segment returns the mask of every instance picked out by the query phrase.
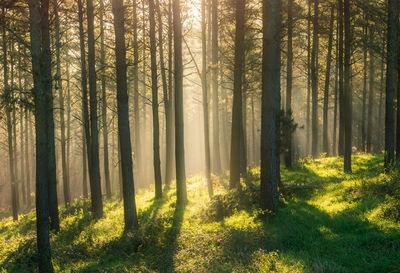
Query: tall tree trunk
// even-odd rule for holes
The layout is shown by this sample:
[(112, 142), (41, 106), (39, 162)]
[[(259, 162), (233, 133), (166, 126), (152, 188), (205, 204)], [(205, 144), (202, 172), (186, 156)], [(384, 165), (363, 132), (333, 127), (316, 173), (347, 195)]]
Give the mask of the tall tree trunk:
[(111, 198), (111, 187), (109, 167), (109, 160), (108, 143), (107, 108), (106, 83), (106, 70), (105, 72), (106, 64), (105, 59), (104, 36), (104, 19), (103, 19), (105, 11), (103, 10), (105, 9), (103, 0), (100, 0), (100, 49), (101, 81), (101, 85), (102, 107), (101, 111), (102, 117), (103, 130), (104, 162), (104, 170), (106, 191), (107, 199)]
[[(86, 137), (86, 142), (83, 146), (83, 195), (86, 199), (88, 197), (86, 169), (86, 160), (88, 165), (89, 173), (89, 180), (92, 180), (92, 175), (91, 154), (91, 142), (89, 122), (88, 97), (87, 82), (86, 59), (86, 55), (84, 39), (83, 18), (83, 8), (81, 0), (78, 0), (78, 6), (79, 28), (80, 49), (81, 75), (82, 103), (83, 128), (82, 137)], [(87, 152), (87, 159), (85, 153), (85, 152)]]
[[(202, 86), (202, 101), (203, 111), (204, 133), (205, 160), (205, 169), (209, 196), (211, 197), (213, 195), (211, 178), (210, 159), (210, 154), (209, 123), (208, 94), (207, 71), (207, 55), (206, 22), (206, 0), (201, 0), (201, 18), (202, 40), (202, 70), (201, 74)], [(214, 142), (214, 149), (216, 147)]]
[(314, 5), (313, 30), (313, 40), (311, 60), (312, 85), (312, 156), (317, 158), (318, 154), (318, 56), (317, 58), (319, 47), (319, 25), (318, 21), (319, 13), (319, 1), (315, 0)]
[(137, 178), (139, 175), (139, 171), (141, 167), (141, 140), (140, 142), (141, 136), (140, 128), (139, 103), (139, 80), (138, 75), (139, 57), (138, 34), (138, 27), (137, 8), (138, 4), (137, 1), (133, 1), (133, 40), (134, 38), (133, 45), (133, 84), (134, 92), (133, 96), (134, 104), (134, 154), (134, 160), (137, 172), (136, 174)]
[(50, 227), (52, 230), (59, 231), (60, 226), (59, 221), (57, 187), (56, 159), (55, 152), (54, 122), (53, 103), (52, 77), (51, 70), (52, 63), (51, 60), (50, 39), (49, 26), (49, 17), (48, 12), (49, 0), (42, 0), (41, 11), (41, 26), (42, 50), (41, 61), (42, 85), (45, 93), (47, 104), (47, 112), (46, 116), (47, 120), (48, 156), (48, 164), (47, 173), (49, 180), (48, 188), (48, 193), (50, 221)]
[[(368, 110), (367, 131), (367, 135), (366, 144), (367, 152), (370, 153), (372, 152), (372, 137), (374, 125), (374, 119), (373, 121), (374, 113), (373, 114), (374, 108), (375, 94), (374, 90), (375, 70), (374, 62), (375, 58), (374, 53), (372, 48), (370, 48), (369, 51), (370, 58), (369, 69), (369, 87), (368, 106)], [(374, 30), (372, 26), (370, 26), (369, 39), (370, 42), (373, 42), (374, 36)]]
[[(23, 122), (24, 118), (23, 113), (24, 109), (22, 107), (19, 109), (20, 135), (20, 158), (21, 180), (22, 194), (23, 200), (23, 204), (27, 205), (27, 195), (26, 193), (27, 189), (25, 172), (24, 155), (24, 129)], [(18, 45), (18, 87), (20, 91), (19, 94), (21, 101), (22, 99), (24, 90), (22, 86), (22, 78), (21, 69), (22, 71), (21, 56), (22, 52), (20, 43)]]
[(263, 0), (263, 52), (262, 75), (262, 105), (261, 128), (261, 166), (260, 205), (261, 209), (265, 210), (269, 213), (275, 213), (278, 196), (279, 168), (277, 157), (277, 136), (276, 131), (277, 125), (277, 116), (279, 111), (280, 99), (280, 45), (281, 17), (280, 13), (281, 5), (281, 0)]
[[(7, 130), (8, 138), (8, 149), (9, 163), (9, 167), (11, 190), (11, 203), (13, 218), (14, 221), (18, 221), (18, 216), (17, 193), (17, 187), (15, 179), (14, 168), (14, 163), (13, 140), (12, 136), (11, 107), (11, 102), (8, 102), (9, 104), (6, 109)], [(7, 52), (7, 42), (6, 29), (3, 25), (2, 29), (3, 61), (4, 90), (6, 98), (11, 98), (11, 92), (8, 80), (8, 75)], [(6, 10), (3, 5), (2, 12), (2, 23), (6, 25)]]
[(166, 168), (165, 183), (168, 188), (173, 178), (174, 166), (174, 134), (173, 125), (174, 121), (173, 100), (173, 82), (172, 69), (173, 63), (172, 56), (173, 52), (172, 47), (173, 31), (172, 20), (172, 4), (170, 0), (168, 2), (168, 93), (167, 104), (165, 104), (166, 110)]
[[(288, 120), (292, 118), (292, 93), (293, 71), (293, 46), (292, 42), (293, 38), (293, 0), (288, 0), (288, 30), (287, 53), (287, 68), (286, 91), (286, 116)], [(287, 128), (286, 137), (286, 150), (284, 160), (285, 158), (285, 163), (286, 167), (291, 168), (292, 164), (292, 135), (291, 128)]]
[(338, 117), (337, 119), (338, 107), (338, 79), (339, 69), (338, 71), (339, 61), (338, 57), (339, 55), (339, 22), (337, 19), (336, 28), (336, 47), (335, 52), (336, 50), (335, 73), (334, 102), (334, 106), (333, 127), (332, 148), (333, 157), (337, 155), (337, 125)]
[[(362, 103), (362, 114), (361, 123), (362, 121), (361, 128), (361, 145), (360, 149), (364, 152), (366, 151), (366, 129), (365, 131), (366, 125), (366, 110), (367, 88), (367, 63), (368, 65), (367, 55), (368, 51), (367, 50), (367, 26), (363, 26), (363, 82)], [(368, 15), (364, 14), (364, 20), (368, 21), (367, 20), (367, 16)]]
[(241, 132), (243, 131), (242, 120), (242, 91), (243, 69), (244, 41), (244, 24), (245, 2), (244, 0), (236, 0), (235, 13), (236, 28), (235, 41), (234, 71), (233, 95), (232, 118), (231, 141), (230, 166), (230, 189), (241, 187), (240, 186), (241, 141)]
[(175, 149), (176, 171), (177, 204), (179, 206), (184, 206), (187, 202), (186, 180), (185, 163), (184, 138), (184, 128), (183, 105), (183, 74), (182, 51), (182, 30), (180, 5), (179, 0), (173, 0), (173, 15), (174, 37), (174, 71), (175, 93)]
[(42, 72), (41, 65), (44, 59), (42, 55), (51, 53), (48, 51), (42, 51), (42, 46), (41, 35), (43, 22), (47, 22), (48, 28), (48, 20), (43, 17), (48, 17), (48, 0), (42, 0), (42, 8), (38, 0), (32, 0), (29, 2), (30, 22), (30, 34), (33, 76), (35, 89), (34, 96), (35, 107), (36, 147), (36, 208), (37, 230), (37, 237), (38, 259), (39, 272), (53, 272), (51, 257), (49, 233), (49, 206), (48, 197), (49, 185), (50, 179), (48, 175), (49, 155), (47, 116), (48, 112), (48, 108), (46, 96), (48, 95), (43, 84), (42, 77), (46, 76)]
[(384, 82), (385, 58), (386, 58), (385, 54), (386, 36), (388, 35), (383, 35), (382, 42), (382, 53), (381, 57), (380, 78), (380, 88), (379, 105), (378, 122), (379, 126), (378, 141), (378, 146), (376, 152), (378, 152), (382, 150), (382, 148), (386, 145), (382, 145), (382, 133), (383, 129), (384, 129), (382, 125), (383, 113), (383, 102)]
[(112, 0), (112, 6), (114, 17), (115, 41), (116, 63), (117, 89), (118, 127), (120, 142), (123, 187), (124, 207), (125, 231), (138, 227), (135, 199), (133, 168), (131, 142), (129, 124), (129, 107), (127, 91), (126, 60), (125, 35), (124, 20), (124, 15), (123, 0)]
[(111, 197), (111, 190), (110, 173), (110, 169), (108, 161), (108, 139), (107, 116), (107, 106), (106, 83), (106, 52), (104, 48), (104, 19), (103, 19), (105, 11), (104, 10), (104, 4), (103, 0), (100, 0), (100, 51), (101, 81), (101, 98), (102, 102), (101, 106), (101, 115), (103, 126), (103, 137), (104, 155), (103, 153), (104, 159), (104, 176), (106, 187), (106, 194), (108, 199), (112, 198)]
[(344, 82), (343, 80), (344, 76), (344, 72), (343, 67), (344, 69), (343, 58), (344, 54), (343, 45), (343, 0), (338, 0), (338, 10), (339, 32), (339, 131), (338, 152), (339, 156), (344, 156), (344, 122), (345, 124), (344, 115), (344, 110), (345, 112), (344, 105)]
[(351, 39), (352, 39), (350, 31), (350, 4), (349, 0), (344, 0), (344, 16), (345, 38), (345, 65), (344, 69), (345, 77), (345, 114), (345, 140), (344, 163), (344, 171), (351, 174), (351, 164), (352, 142), (351, 144), (352, 136), (352, 103), (351, 78), (351, 65), (350, 61), (351, 49)]
[(324, 97), (323, 120), (323, 152), (329, 155), (328, 132), (328, 114), (329, 92), (330, 78), (331, 62), (332, 50), (333, 38), (333, 34), (334, 12), (334, 8), (332, 5), (331, 10), (331, 15), (329, 32), (328, 51), (326, 63), (325, 85), (324, 92)]
[(64, 97), (62, 84), (61, 73), (61, 52), (60, 54), (61, 46), (60, 21), (59, 19), (58, 4), (56, 0), (54, 0), (53, 3), (54, 7), (56, 32), (56, 76), (57, 81), (56, 82), (55, 89), (59, 91), (60, 122), (61, 136), (60, 138), (62, 170), (63, 186), (64, 200), (65, 206), (69, 206), (71, 202), (70, 192), (70, 188), (68, 178), (67, 162), (66, 153), (66, 147), (65, 124), (64, 101)]
[(308, 0), (308, 10), (307, 31), (307, 100), (306, 121), (306, 155), (308, 156), (310, 153), (311, 130), (311, 108), (310, 110), (311, 102), (311, 77), (312, 79), (311, 70), (311, 65), (312, 67), (311, 60), (311, 23), (312, 19), (311, 14), (311, 10), (312, 0)]
[(102, 193), (101, 188), (99, 161), (99, 147), (97, 118), (97, 100), (96, 79), (95, 56), (94, 26), (93, 4), (92, 0), (87, 0), (87, 13), (88, 57), (89, 84), (90, 104), (90, 119), (91, 157), (89, 157), (89, 166), (92, 165), (92, 176), (90, 180), (90, 185), (92, 206), (92, 210), (95, 219), (100, 219), (103, 215)]
[[(158, 99), (158, 90), (157, 63), (156, 54), (157, 48), (156, 48), (155, 25), (155, 13), (154, 0), (149, 0), (149, 6), (150, 28), (150, 44), (151, 66), (152, 92), (152, 103), (153, 125), (153, 164), (154, 168), (155, 190), (155, 198), (162, 198), (162, 180), (161, 176), (160, 155), (159, 132), (159, 122)], [(158, 41), (161, 43), (163, 41)]]
[(220, 132), (219, 123), (219, 105), (218, 82), (218, 26), (218, 0), (211, 0), (212, 4), (212, 16), (211, 14), (212, 20), (212, 67), (211, 73), (212, 79), (212, 99), (213, 103), (212, 108), (212, 113), (213, 121), (212, 119), (213, 129), (213, 167), (216, 174), (221, 174), (221, 164), (220, 145), (219, 136)]

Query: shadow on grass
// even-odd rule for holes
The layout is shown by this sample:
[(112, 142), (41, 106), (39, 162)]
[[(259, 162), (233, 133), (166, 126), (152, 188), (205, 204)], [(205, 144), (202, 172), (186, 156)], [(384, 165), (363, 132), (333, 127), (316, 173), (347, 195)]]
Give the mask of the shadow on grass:
[(257, 272), (257, 268), (253, 268), (255, 255), (261, 251), (265, 254), (262, 259), (270, 259), (269, 263), (278, 263), (277, 257), (268, 257), (268, 253), (277, 252), (279, 256), (292, 260), (292, 264), (300, 263), (304, 265), (306, 272), (397, 272), (400, 268), (400, 230), (393, 229), (382, 231), (378, 226), (360, 218), (357, 213), (361, 209), (356, 206), (350, 209), (345, 210), (333, 216), (305, 202), (290, 202), (288, 207), (280, 209), (277, 216), (262, 223), (261, 227), (241, 229), (226, 226), (222, 220), (221, 224), (227, 232), (221, 245), (222, 249), (207, 265), (210, 272), (214, 272), (215, 264), (228, 263), (248, 268), (248, 272)]
[[(176, 241), (181, 229), (183, 218), (185, 208), (176, 208), (170, 207), (171, 209), (159, 216), (159, 212), (168, 200), (167, 197), (168, 192), (165, 192), (162, 199), (154, 199), (152, 204), (145, 210), (140, 212), (138, 216), (139, 220), (139, 229), (128, 233), (124, 233), (118, 238), (106, 243), (100, 247), (93, 250), (88, 253), (88, 257), (95, 258), (90, 260), (87, 266), (81, 269), (77, 272), (98, 272), (100, 269), (106, 272), (128, 272), (130, 268), (138, 268), (142, 265), (153, 270), (160, 272), (174, 272), (174, 255), (176, 251), (177, 241)], [(73, 265), (73, 260), (68, 262)], [(78, 260), (83, 260), (81, 256)]]

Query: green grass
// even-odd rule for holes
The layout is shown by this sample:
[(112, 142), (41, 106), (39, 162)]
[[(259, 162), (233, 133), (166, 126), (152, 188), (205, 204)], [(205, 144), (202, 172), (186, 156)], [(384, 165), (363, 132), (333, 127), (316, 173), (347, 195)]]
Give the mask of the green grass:
[[(341, 158), (328, 158), (317, 160), (305, 159), (291, 170), (282, 170), (283, 193), (277, 215), (265, 221), (258, 220), (259, 211), (254, 200), (250, 200), (248, 207), (243, 210), (240, 200), (231, 200), (231, 212), (217, 221), (210, 220), (205, 212), (212, 210), (204, 180), (197, 176), (188, 180), (188, 195), (190, 202), (185, 209), (176, 210), (174, 188), (164, 194), (164, 199), (153, 201), (153, 190), (141, 191), (137, 195), (140, 230), (133, 234), (123, 234), (123, 208), (117, 197), (105, 204), (105, 217), (96, 223), (89, 214), (90, 207), (87, 201), (82, 200), (66, 210), (62, 209), (61, 231), (57, 234), (51, 234), (51, 243), (54, 268), (59, 272), (400, 272), (400, 201), (399, 174), (383, 174), (382, 156), (360, 155), (353, 157), (353, 174), (343, 174)], [(22, 216), (19, 222), (14, 224), (10, 218), (0, 220), (0, 272), (31, 272), (36, 270), (35, 228), (34, 213)], [(227, 181), (222, 180), (216, 182), (216, 192), (221, 200), (241, 198), (241, 194), (226, 195), (224, 187)], [(259, 184), (257, 169), (252, 169), (249, 178), (249, 182), (256, 190)]]

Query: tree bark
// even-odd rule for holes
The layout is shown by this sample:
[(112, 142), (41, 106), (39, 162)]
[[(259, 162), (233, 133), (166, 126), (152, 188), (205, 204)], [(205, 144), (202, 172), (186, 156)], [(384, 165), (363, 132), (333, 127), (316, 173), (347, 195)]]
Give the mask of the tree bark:
[(231, 141), (230, 166), (230, 182), (229, 187), (232, 189), (240, 187), (241, 155), (241, 133), (243, 129), (242, 122), (242, 92), (243, 70), (244, 40), (244, 24), (245, 2), (244, 0), (236, 0), (235, 13), (236, 28), (235, 41), (234, 72), (233, 95), (232, 118)]
[(338, 152), (339, 156), (344, 156), (344, 122), (345, 124), (344, 115), (344, 84), (343, 77), (344, 79), (343, 60), (344, 51), (343, 48), (343, 0), (338, 0), (338, 10), (339, 32), (339, 131)]
[(268, 213), (275, 213), (278, 196), (279, 166), (277, 163), (277, 136), (276, 132), (277, 126), (277, 116), (279, 111), (280, 99), (280, 45), (281, 17), (280, 12), (281, 0), (263, 0), (263, 51), (262, 74), (262, 106), (261, 129), (261, 184), (260, 207)]
[(344, 115), (345, 119), (345, 139), (344, 162), (344, 171), (351, 174), (351, 168), (352, 140), (352, 101), (351, 82), (350, 84), (351, 76), (351, 65), (350, 61), (351, 49), (351, 44), (350, 21), (350, 4), (349, 0), (344, 0), (344, 14), (345, 36), (345, 65), (344, 69), (345, 79), (345, 88), (344, 92), (345, 98), (345, 111)]
[(103, 215), (102, 195), (100, 178), (99, 157), (99, 147), (97, 118), (97, 100), (96, 79), (95, 56), (94, 26), (93, 4), (92, 0), (87, 0), (87, 19), (88, 51), (88, 60), (89, 82), (90, 108), (90, 130), (91, 146), (90, 150), (91, 154), (89, 158), (89, 167), (91, 164), (92, 171), (92, 175), (90, 179), (90, 184), (92, 207), (92, 211), (95, 219), (100, 219)]
[[(206, 0), (201, 0), (201, 18), (202, 40), (202, 70), (201, 74), (202, 86), (202, 95), (203, 117), (204, 132), (205, 162), (205, 169), (208, 191), (210, 198), (213, 194), (211, 178), (210, 153), (210, 140), (209, 123), (208, 94), (207, 71), (207, 58), (206, 19)], [(214, 149), (217, 148), (214, 141)]]
[(317, 158), (318, 154), (318, 65), (318, 56), (317, 58), (319, 47), (319, 24), (318, 20), (319, 14), (319, 1), (315, 0), (314, 5), (313, 30), (313, 34), (312, 51), (311, 57), (312, 89), (312, 156)]
[[(374, 126), (374, 122), (373, 118), (374, 116), (375, 94), (375, 85), (374, 87), (375, 79), (375, 69), (374, 62), (375, 58), (374, 53), (372, 48), (370, 48), (369, 51), (370, 58), (369, 67), (369, 84), (368, 107), (368, 111), (367, 130), (366, 149), (368, 153), (372, 153), (372, 137)], [(373, 42), (374, 36), (374, 30), (372, 26), (370, 26), (369, 37), (370, 42)]]
[(134, 184), (132, 154), (129, 121), (129, 107), (127, 91), (126, 60), (125, 35), (124, 20), (124, 10), (122, 0), (112, 0), (112, 6), (114, 17), (115, 41), (116, 63), (117, 89), (118, 133), (119, 131), (122, 172), (122, 179), (124, 203), (125, 232), (138, 227), (138, 223), (136, 210)]
[(323, 120), (323, 152), (329, 155), (328, 132), (328, 114), (329, 92), (330, 79), (331, 61), (332, 50), (333, 38), (333, 34), (334, 12), (334, 8), (332, 5), (331, 10), (331, 15), (329, 32), (328, 51), (326, 63), (325, 85), (324, 92), (324, 97)]
[[(292, 93), (293, 71), (293, 46), (292, 42), (293, 38), (293, 0), (288, 0), (288, 26), (287, 57), (287, 68), (286, 91), (286, 116), (289, 121), (292, 117)], [(291, 128), (288, 128), (286, 133), (285, 154), (285, 163), (286, 167), (291, 168), (292, 164), (292, 135)]]
[(42, 17), (48, 16), (48, 0), (42, 0), (42, 9), (39, 0), (32, 0), (29, 2), (30, 22), (30, 38), (31, 44), (32, 66), (35, 92), (34, 93), (35, 110), (36, 146), (36, 208), (37, 230), (37, 237), (38, 259), (39, 272), (53, 272), (51, 257), (49, 234), (49, 193), (49, 178), (48, 174), (49, 160), (48, 130), (47, 121), (48, 107), (46, 98), (47, 94), (44, 87), (42, 77), (46, 76), (42, 72), (41, 65), (45, 65), (42, 54), (47, 54), (51, 52), (42, 50), (42, 44), (41, 37), (42, 27), (41, 22), (47, 22), (48, 28), (48, 20)]
[(65, 124), (64, 101), (64, 97), (62, 84), (61, 73), (61, 52), (60, 54), (61, 46), (60, 24), (58, 8), (58, 4), (56, 0), (54, 0), (53, 3), (54, 7), (56, 32), (56, 77), (57, 81), (56, 82), (55, 89), (59, 91), (59, 96), (60, 118), (60, 127), (61, 135), (60, 139), (61, 149), (62, 174), (63, 184), (64, 202), (66, 207), (71, 203), (70, 190), (69, 182), (68, 177), (67, 160), (66, 155), (66, 147)]
[(185, 165), (184, 136), (183, 98), (183, 74), (182, 51), (182, 30), (180, 5), (179, 0), (173, 0), (173, 16), (174, 38), (174, 71), (175, 93), (175, 149), (176, 171), (177, 204), (177, 206), (184, 206), (187, 202), (186, 178)]
[(150, 45), (151, 69), (152, 91), (152, 105), (153, 127), (153, 164), (154, 168), (155, 190), (155, 198), (162, 198), (162, 180), (161, 176), (160, 155), (159, 132), (159, 122), (158, 99), (158, 87), (157, 66), (156, 51), (155, 24), (155, 7), (154, 0), (149, 0), (149, 6), (150, 28)]
[(217, 175), (221, 173), (221, 164), (220, 145), (219, 136), (220, 132), (219, 119), (219, 111), (218, 76), (218, 68), (219, 64), (218, 59), (218, 0), (211, 0), (212, 4), (211, 8), (212, 12), (211, 16), (212, 18), (212, 62), (211, 70), (212, 84), (212, 102), (213, 100), (212, 109), (212, 113), (213, 121), (212, 119), (213, 129), (213, 163), (214, 171)]
[[(89, 180), (92, 180), (92, 165), (90, 164), (91, 160), (91, 143), (89, 121), (88, 99), (87, 80), (86, 59), (86, 55), (84, 39), (83, 18), (83, 8), (81, 0), (78, 0), (78, 6), (79, 28), (80, 49), (81, 75), (82, 109), (83, 122), (83, 126), (82, 137), (86, 139), (86, 143), (83, 144), (83, 195), (86, 199), (88, 196), (86, 168), (86, 160), (89, 171)], [(85, 154), (87, 151), (87, 159)]]
[(101, 110), (102, 116), (103, 131), (104, 161), (103, 160), (104, 166), (104, 170), (106, 191), (106, 195), (109, 200), (111, 197), (111, 187), (109, 167), (109, 160), (108, 143), (107, 108), (106, 83), (106, 70), (105, 72), (106, 64), (105, 59), (104, 36), (104, 19), (103, 19), (105, 11), (104, 10), (104, 4), (103, 0), (100, 0), (100, 48), (101, 82), (101, 86), (102, 106)]

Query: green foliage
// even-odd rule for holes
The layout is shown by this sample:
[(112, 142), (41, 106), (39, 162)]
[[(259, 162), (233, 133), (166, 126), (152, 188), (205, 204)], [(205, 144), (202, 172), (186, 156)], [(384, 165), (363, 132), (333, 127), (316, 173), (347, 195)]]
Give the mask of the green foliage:
[[(258, 182), (259, 168), (249, 169), (248, 181), (243, 181), (241, 191), (226, 191), (219, 180), (215, 188), (216, 196), (209, 200), (205, 180), (198, 176), (189, 179), (188, 187), (189, 203), (185, 209), (175, 210), (175, 188), (165, 192), (161, 200), (154, 200), (152, 190), (138, 192), (137, 199), (140, 226), (139, 231), (123, 234), (123, 207), (117, 196), (105, 204), (105, 217), (95, 222), (90, 213), (90, 203), (86, 200), (80, 200), (66, 209), (61, 209), (61, 231), (57, 234), (51, 234), (53, 264), (57, 272), (356, 272), (398, 272), (400, 268), (400, 233), (397, 171), (383, 173), (383, 156), (361, 155), (353, 157), (353, 174), (346, 174), (342, 172), (343, 158), (305, 159), (291, 169), (282, 171), (282, 201), (275, 216), (262, 221), (258, 218)], [(0, 220), (0, 272), (36, 272), (35, 216), (32, 212), (20, 218), (20, 222), (14, 223), (11, 218)]]

